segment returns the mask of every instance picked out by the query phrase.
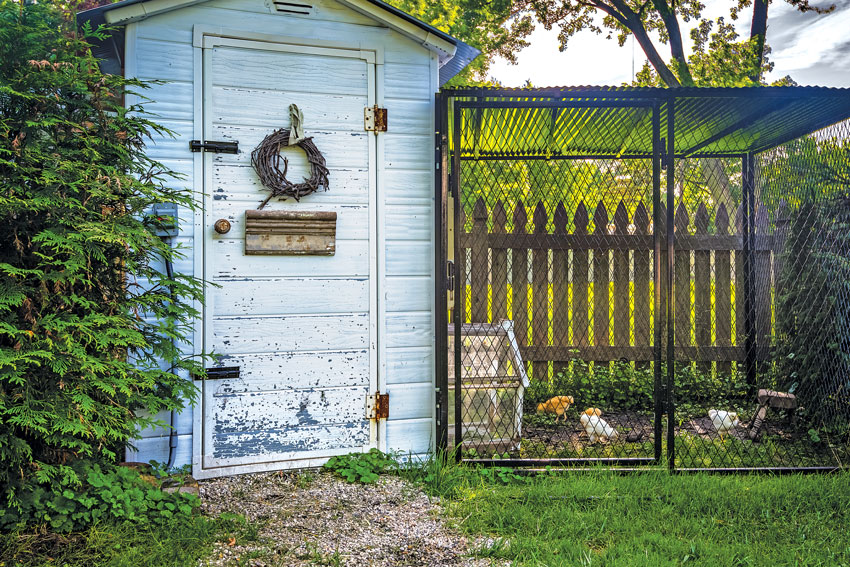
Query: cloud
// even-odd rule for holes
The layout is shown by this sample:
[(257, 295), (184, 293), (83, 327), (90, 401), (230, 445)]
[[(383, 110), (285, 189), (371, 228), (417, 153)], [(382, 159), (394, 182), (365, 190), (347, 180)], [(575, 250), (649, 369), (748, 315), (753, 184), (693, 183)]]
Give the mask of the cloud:
[[(770, 16), (767, 41), (773, 48), (771, 59), (775, 65), (774, 75), (793, 74), (797, 71), (818, 67), (825, 63), (836, 62), (850, 55), (850, 40), (847, 33), (850, 28), (850, 1), (846, 0), (839, 3), (835, 12), (827, 15), (801, 14), (788, 5), (781, 5), (783, 10), (777, 10), (778, 14)], [(850, 77), (844, 77), (844, 83), (850, 82)]]

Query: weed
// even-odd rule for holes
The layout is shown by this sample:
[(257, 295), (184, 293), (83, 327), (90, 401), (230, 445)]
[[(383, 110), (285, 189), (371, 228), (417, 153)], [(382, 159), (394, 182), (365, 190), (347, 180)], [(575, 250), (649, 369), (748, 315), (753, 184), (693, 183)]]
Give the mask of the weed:
[(332, 457), (322, 468), (332, 471), (350, 483), (370, 484), (377, 481), (380, 474), (398, 467), (398, 462), (391, 456), (383, 453), (376, 449), (371, 449), (366, 453), (354, 453)]

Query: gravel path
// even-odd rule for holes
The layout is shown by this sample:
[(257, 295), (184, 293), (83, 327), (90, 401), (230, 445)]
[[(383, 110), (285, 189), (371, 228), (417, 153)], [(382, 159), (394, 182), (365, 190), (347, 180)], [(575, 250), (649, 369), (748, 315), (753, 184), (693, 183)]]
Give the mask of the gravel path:
[(374, 485), (350, 485), (326, 473), (305, 472), (242, 475), (200, 482), (203, 512), (214, 515), (224, 512), (241, 513), (258, 528), (258, 537), (253, 541), (218, 542), (211, 556), (200, 564), (204, 567), (233, 566), (237, 565), (270, 566), (345, 565), (350, 566), (484, 566), (505, 564), (470, 557), (470, 548), (489, 544), (487, 540), (469, 542), (452, 528), (441, 514), (439, 505), (415, 486), (394, 477), (383, 477)]

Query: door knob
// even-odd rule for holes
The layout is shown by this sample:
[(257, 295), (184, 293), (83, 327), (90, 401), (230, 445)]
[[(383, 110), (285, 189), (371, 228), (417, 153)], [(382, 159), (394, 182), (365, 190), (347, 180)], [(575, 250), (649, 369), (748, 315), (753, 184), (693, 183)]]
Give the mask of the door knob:
[(225, 234), (229, 232), (231, 228), (231, 224), (228, 220), (224, 219), (218, 219), (214, 225), (214, 229), (217, 233), (221, 234)]

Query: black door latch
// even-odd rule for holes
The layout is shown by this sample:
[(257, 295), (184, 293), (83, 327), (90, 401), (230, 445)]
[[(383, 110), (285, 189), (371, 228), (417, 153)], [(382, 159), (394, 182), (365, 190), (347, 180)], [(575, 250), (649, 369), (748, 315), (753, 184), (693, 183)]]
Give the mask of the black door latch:
[(208, 141), (192, 140), (190, 143), (190, 148), (192, 152), (210, 152), (219, 153), (238, 154), (238, 142), (214, 141)]

